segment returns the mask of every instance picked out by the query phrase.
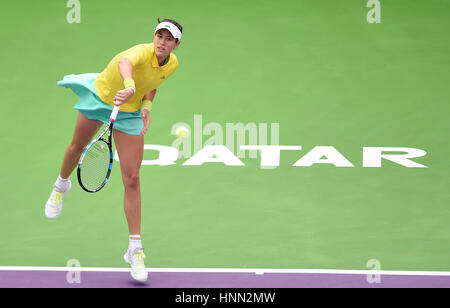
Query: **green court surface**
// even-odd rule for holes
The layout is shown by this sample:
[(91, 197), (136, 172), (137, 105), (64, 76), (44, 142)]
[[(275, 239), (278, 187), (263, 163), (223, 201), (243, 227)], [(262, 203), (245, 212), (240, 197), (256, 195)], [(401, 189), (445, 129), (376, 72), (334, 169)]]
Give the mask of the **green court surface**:
[[(448, 1), (381, 1), (381, 23), (369, 23), (367, 1), (301, 0), (140, 1), (81, 0), (81, 23), (67, 23), (67, 0), (3, 2), (0, 10), (1, 68), (1, 167), (0, 266), (65, 266), (69, 259), (78, 259), (83, 267), (125, 267), (122, 256), (128, 246), (128, 231), (123, 209), (123, 192), (119, 164), (115, 162), (110, 182), (100, 193), (90, 195), (80, 189), (74, 172), (72, 191), (64, 198), (64, 209), (57, 221), (46, 220), (44, 206), (59, 171), (65, 149), (71, 138), (77, 113), (72, 107), (78, 98), (72, 91), (56, 86), (64, 75), (101, 71), (115, 54), (137, 44), (151, 42), (158, 17), (175, 19), (183, 25), (182, 45), (175, 52), (181, 64), (175, 74), (159, 88), (151, 114), (152, 122), (144, 144), (171, 146), (175, 139), (170, 130), (175, 123), (186, 122), (193, 130), (195, 117), (202, 116), (202, 127), (215, 122), (222, 128), (225, 145), (227, 123), (268, 124), (279, 123), (279, 145), (303, 147), (301, 151), (281, 151), (279, 167), (261, 169), (261, 156), (240, 158), (245, 166), (228, 166), (220, 162), (207, 162), (199, 166), (182, 165), (189, 159), (181, 158), (171, 166), (143, 165), (141, 171), (143, 220), (142, 237), (148, 257), (147, 266), (162, 268), (276, 268), (365, 269), (368, 260), (377, 259), (384, 270), (428, 270), (450, 271), (450, 169), (449, 120), (450, 22)], [(410, 168), (386, 159), (379, 168), (363, 167), (363, 147), (401, 147), (424, 150), (426, 155), (410, 159), (427, 168)], [(292, 166), (317, 146), (332, 146), (354, 166), (338, 167), (331, 163), (317, 163), (310, 166)], [(156, 151), (146, 150), (144, 160), (156, 159)], [(199, 131), (203, 146), (210, 136)]]

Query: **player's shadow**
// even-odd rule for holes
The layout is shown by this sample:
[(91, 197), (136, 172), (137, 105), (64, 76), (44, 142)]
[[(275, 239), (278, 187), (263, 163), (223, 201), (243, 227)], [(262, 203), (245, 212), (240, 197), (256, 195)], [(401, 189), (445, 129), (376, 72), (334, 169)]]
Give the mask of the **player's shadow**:
[(147, 288), (151, 287), (151, 285), (148, 281), (144, 283), (139, 282), (132, 279), (128, 279), (128, 280), (124, 282), (125, 285), (136, 288)]

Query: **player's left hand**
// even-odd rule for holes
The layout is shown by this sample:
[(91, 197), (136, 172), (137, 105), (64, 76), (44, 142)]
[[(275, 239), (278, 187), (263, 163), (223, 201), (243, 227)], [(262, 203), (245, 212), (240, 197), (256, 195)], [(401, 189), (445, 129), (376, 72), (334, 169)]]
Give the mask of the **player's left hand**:
[(144, 135), (148, 129), (151, 122), (149, 111), (148, 109), (143, 109), (142, 112), (143, 125), (143, 129), (141, 131), (141, 135)]

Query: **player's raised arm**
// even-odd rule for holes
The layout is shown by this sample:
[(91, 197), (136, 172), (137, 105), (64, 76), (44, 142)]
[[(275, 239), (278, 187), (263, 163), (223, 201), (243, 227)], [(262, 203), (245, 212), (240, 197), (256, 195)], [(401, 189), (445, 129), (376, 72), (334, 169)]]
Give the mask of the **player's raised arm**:
[(124, 89), (117, 92), (114, 99), (117, 105), (123, 104), (129, 100), (133, 95), (136, 91), (135, 84), (133, 78), (133, 69), (132, 62), (126, 58), (122, 58), (119, 62), (118, 66), (120, 74), (124, 81)]

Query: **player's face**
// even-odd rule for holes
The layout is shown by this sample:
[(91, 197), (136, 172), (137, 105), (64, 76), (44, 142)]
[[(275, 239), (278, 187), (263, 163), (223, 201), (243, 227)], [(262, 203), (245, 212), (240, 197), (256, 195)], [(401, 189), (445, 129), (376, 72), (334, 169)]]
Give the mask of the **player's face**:
[(176, 42), (176, 40), (168, 30), (164, 29), (159, 29), (155, 34), (153, 43), (154, 41), (155, 52), (158, 57), (166, 57), (175, 49), (179, 46), (180, 42), (180, 41)]

